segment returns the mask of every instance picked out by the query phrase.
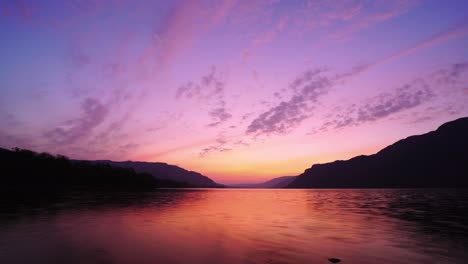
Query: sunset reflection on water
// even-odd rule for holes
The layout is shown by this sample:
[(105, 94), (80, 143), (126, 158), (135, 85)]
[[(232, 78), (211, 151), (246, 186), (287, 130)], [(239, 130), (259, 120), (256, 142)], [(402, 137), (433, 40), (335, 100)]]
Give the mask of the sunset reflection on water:
[(465, 251), (468, 235), (468, 218), (462, 212), (468, 205), (468, 193), (464, 190), (269, 190), (215, 189), (209, 190), (176, 190), (142, 194), (94, 195), (79, 195), (38, 207), (25, 207), (21, 210), (2, 207), (0, 219), (0, 263), (328, 263), (329, 258), (339, 258), (344, 263), (463, 263), (468, 256)]

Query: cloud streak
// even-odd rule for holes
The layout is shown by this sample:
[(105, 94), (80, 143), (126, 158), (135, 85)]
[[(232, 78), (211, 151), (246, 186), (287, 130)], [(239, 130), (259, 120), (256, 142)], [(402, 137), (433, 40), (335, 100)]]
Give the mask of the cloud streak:
[(207, 125), (209, 127), (215, 127), (230, 119), (233, 116), (228, 111), (226, 107), (225, 96), (225, 83), (218, 75), (215, 67), (212, 67), (211, 72), (204, 76), (202, 76), (200, 82), (195, 82), (191, 81), (179, 87), (176, 91), (175, 98), (179, 100), (194, 100), (200, 103), (212, 106), (208, 113), (213, 122)]
[(468, 35), (468, 19), (464, 19), (464, 20), (450, 27), (439, 33), (433, 35), (407, 48), (398, 51), (383, 58), (372, 63), (366, 66), (371, 67), (377, 66), (381, 64), (387, 63), (400, 58), (411, 54), (423, 49), (455, 39), (463, 36)]
[(228, 113), (224, 107), (220, 107), (222, 108), (216, 108), (209, 112), (209, 114), (214, 121), (215, 119), (215, 122), (208, 124), (209, 127), (213, 127), (217, 126), (222, 123), (226, 121), (232, 117), (232, 114)]
[[(294, 92), (293, 96), (287, 101), (283, 101), (261, 114), (251, 122), (246, 131), (247, 134), (282, 134), (287, 133), (299, 125), (306, 119), (312, 116), (313, 104), (317, 102), (320, 97), (325, 94), (335, 85), (346, 80), (348, 78), (377, 66), (408, 55), (425, 48), (468, 34), (468, 24), (466, 19), (463, 22), (459, 23), (412, 46), (398, 51), (379, 60), (357, 67), (346, 73), (332, 77), (319, 76), (316, 80), (309, 79), (303, 75), (296, 78), (290, 86)], [(359, 122), (363, 122), (374, 117), (383, 116), (412, 107), (419, 102), (417, 97), (411, 97), (411, 93), (405, 89), (400, 89), (400, 94), (395, 95), (406, 99), (399, 102), (391, 100), (383, 104), (368, 105), (368, 109), (361, 109), (360, 117), (347, 117), (328, 125), (332, 126), (340, 127)], [(443, 82), (457, 74), (457, 70), (462, 70), (466, 67), (463, 63), (458, 65), (453, 65), (458, 69), (453, 69)], [(309, 76), (316, 76), (309, 71), (305, 73)], [(304, 84), (306, 85), (301, 88), (297, 88)], [(425, 93), (422, 90), (418, 92)], [(354, 109), (348, 109), (349, 112)]]
[[(312, 132), (311, 134), (348, 127), (357, 126), (367, 123), (374, 122), (424, 105), (437, 97), (447, 97), (452, 95), (459, 96), (468, 96), (468, 93), (463, 94), (467, 88), (465, 84), (468, 78), (468, 62), (463, 62), (450, 65), (434, 72), (422, 78), (418, 78), (409, 83), (387, 92), (382, 92), (359, 103), (357, 102), (347, 106), (339, 106), (335, 108), (326, 122), (320, 127)], [(429, 110), (433, 113), (442, 113), (433, 107)], [(450, 111), (454, 111), (457, 107), (452, 106)]]
[(334, 22), (340, 22), (344, 24), (332, 33), (329, 36), (333, 39), (340, 41), (348, 40), (352, 35), (365, 29), (398, 16), (406, 12), (416, 4), (416, 1), (374, 1), (370, 4), (363, 1), (355, 1), (351, 2), (343, 1), (337, 1), (331, 6), (336, 6), (334, 12), (333, 11), (329, 13), (324, 18), (325, 21), (320, 22), (325, 25), (332, 23), (334, 19)]
[(381, 93), (373, 97), (366, 100), (360, 105), (353, 104), (343, 109), (340, 113), (335, 115), (332, 119), (326, 122), (318, 131), (326, 131), (330, 129), (340, 129), (345, 127), (356, 126), (360, 125), (364, 123), (376, 121), (390, 116), (419, 106), (434, 98), (433, 92), (429, 89), (427, 85), (423, 83), (415, 83), (402, 86), (389, 93)]
[(202, 158), (203, 158), (210, 154), (214, 152), (225, 152), (230, 151), (233, 149), (228, 147), (227, 146), (228, 142), (226, 138), (222, 135), (219, 135), (216, 139), (214, 144), (204, 148), (199, 152), (199, 157)]
[(253, 135), (286, 134), (301, 124), (305, 120), (313, 115), (313, 111), (321, 98), (325, 95), (335, 86), (342, 83), (351, 77), (361, 72), (365, 68), (357, 67), (350, 71), (342, 74), (332, 74), (328, 69), (320, 68), (306, 71), (295, 78), (291, 83), (288, 88), (282, 91), (287, 91), (292, 92), (292, 96), (287, 100), (282, 101), (260, 114), (250, 123), (245, 134)]
[(93, 129), (102, 123), (103, 123), (108, 114), (108, 109), (97, 100), (93, 98), (87, 98), (82, 102), (81, 107), (83, 112), (81, 116), (75, 119), (69, 120), (63, 123), (61, 126), (48, 131), (43, 135), (50, 140), (54, 145), (61, 146), (71, 144), (92, 134)]

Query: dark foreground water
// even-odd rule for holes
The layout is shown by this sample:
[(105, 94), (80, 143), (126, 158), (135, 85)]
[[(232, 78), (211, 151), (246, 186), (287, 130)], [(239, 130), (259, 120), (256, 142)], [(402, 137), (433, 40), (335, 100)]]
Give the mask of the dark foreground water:
[(65, 199), (27, 200), (20, 205), (12, 202), (3, 202), (0, 211), (0, 263), (198, 263), (329, 263), (328, 258), (339, 258), (344, 263), (468, 263), (468, 191), (451, 189), (427, 190), (257, 190), (224, 189), (220, 190), (169, 190), (145, 194), (81, 195), (71, 195)]

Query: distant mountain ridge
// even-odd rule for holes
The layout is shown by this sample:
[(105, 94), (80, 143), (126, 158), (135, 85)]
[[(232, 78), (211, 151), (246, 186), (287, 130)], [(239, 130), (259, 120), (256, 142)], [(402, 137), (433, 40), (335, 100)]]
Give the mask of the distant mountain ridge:
[(275, 178), (272, 179), (261, 183), (245, 184), (237, 184), (231, 185), (231, 187), (242, 188), (284, 188), (296, 178), (296, 176), (284, 176)]
[(264, 185), (266, 189), (267, 188), (283, 188), (290, 184), (296, 177), (297, 176), (282, 176), (284, 177), (280, 177), (272, 179), (263, 183), (262, 185)]
[(346, 161), (341, 160), (323, 164), (317, 164), (306, 170), (286, 187), (291, 188), (406, 188), (459, 187), (468, 187), (468, 116), (441, 125), (437, 130), (421, 135), (408, 137), (393, 144), (372, 155), (366, 156), (358, 156)]
[(61, 194), (77, 191), (129, 191), (133, 192), (144, 191), (151, 191), (157, 188), (179, 188), (192, 187), (188, 184), (178, 182), (171, 180), (157, 178), (147, 173), (136, 173), (132, 168), (124, 168), (112, 166), (104, 163), (95, 163), (87, 161), (83, 161), (71, 160), (64, 156), (60, 155), (55, 156), (47, 153), (39, 153), (29, 150), (16, 148), (11, 150), (0, 148), (0, 161), (2, 172), (0, 176), (1, 183), (0, 188), (0, 194), (7, 194), (20, 193), (28, 196), (40, 193)]
[(208, 177), (201, 174), (193, 171), (189, 171), (177, 166), (165, 163), (159, 162), (151, 162), (129, 161), (123, 161), (97, 160), (92, 162), (101, 163), (105, 163), (115, 167), (130, 168), (134, 170), (138, 173), (146, 173), (150, 174), (154, 177), (161, 179), (171, 180), (183, 183), (187, 183), (194, 187), (223, 187)]

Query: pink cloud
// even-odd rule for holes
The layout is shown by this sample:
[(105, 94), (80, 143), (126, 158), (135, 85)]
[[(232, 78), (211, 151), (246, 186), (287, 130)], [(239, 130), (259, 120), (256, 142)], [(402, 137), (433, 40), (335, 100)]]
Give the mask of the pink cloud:
[(176, 100), (192, 100), (200, 102), (212, 108), (208, 112), (213, 122), (207, 125), (209, 127), (215, 127), (230, 119), (233, 116), (228, 111), (226, 107), (225, 94), (225, 83), (216, 71), (216, 67), (212, 67), (211, 72), (208, 74), (201, 77), (200, 81), (190, 81), (184, 85), (180, 86), (177, 90), (175, 96)]
[(108, 114), (108, 109), (97, 100), (92, 98), (88, 98), (81, 103), (83, 112), (81, 116), (75, 119), (72, 119), (65, 122), (60, 126), (46, 132), (44, 136), (49, 139), (51, 143), (57, 146), (62, 146), (74, 143), (81, 139), (86, 137), (92, 134), (94, 128), (101, 124), (104, 121)]
[(332, 17), (327, 19), (346, 21), (346, 25), (330, 34), (331, 38), (342, 41), (350, 38), (354, 34), (365, 29), (405, 13), (415, 5), (415, 1), (398, 1), (380, 2), (376, 1), (373, 7), (378, 10), (368, 10), (364, 9), (364, 4), (361, 2), (356, 2), (352, 5), (345, 7)]
[(424, 40), (419, 42), (412, 46), (405, 49), (403, 49), (384, 58), (375, 63), (376, 64), (385, 63), (402, 57), (411, 54), (420, 50), (426, 48), (457, 38), (468, 35), (468, 20), (465, 20), (453, 26)]
[[(464, 96), (458, 93), (465, 88), (464, 84), (468, 76), (468, 61), (462, 63), (452, 64), (425, 76), (416, 79), (392, 90), (379, 93), (360, 102), (355, 102), (349, 105), (341, 105), (337, 107), (329, 114), (332, 118), (326, 118), (324, 124), (315, 130), (310, 134), (353, 126), (358, 126), (362, 124), (376, 121), (394, 116), (425, 105), (434, 99), (447, 97), (453, 94), (458, 94), (455, 96)], [(433, 107), (430, 109), (425, 109), (434, 115), (443, 113), (446, 114), (446, 111), (441, 112), (439, 108)], [(461, 111), (460, 106), (452, 105), (450, 111), (455, 111), (451, 114), (455, 114)]]
[(313, 106), (323, 95), (327, 93), (335, 81), (334, 78), (330, 78), (325, 70), (320, 69), (315, 70), (311, 70), (299, 75), (289, 86), (289, 90), (293, 91), (293, 94), (289, 100), (282, 101), (257, 116), (249, 125), (245, 133), (257, 135), (262, 134), (283, 134), (288, 132), (302, 123), (306, 119), (310, 117)]

